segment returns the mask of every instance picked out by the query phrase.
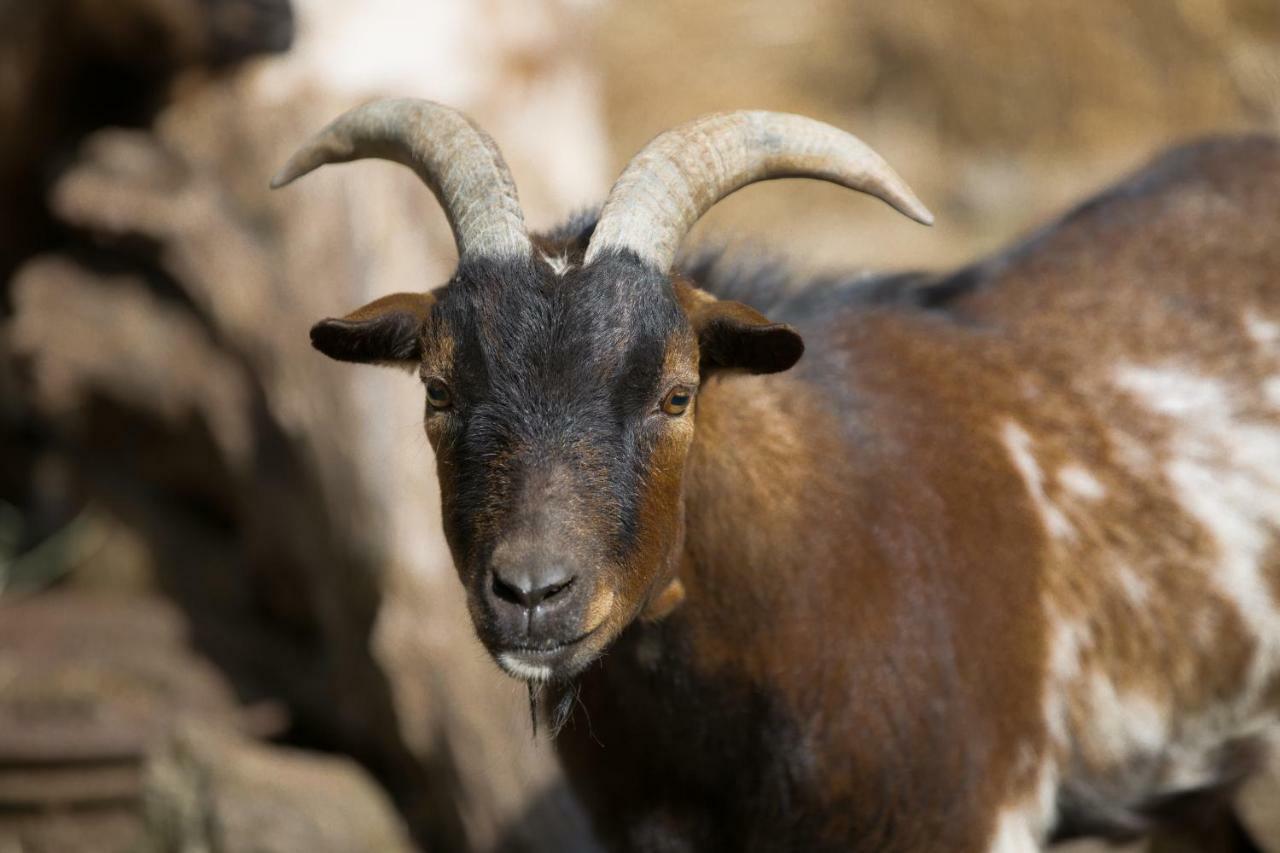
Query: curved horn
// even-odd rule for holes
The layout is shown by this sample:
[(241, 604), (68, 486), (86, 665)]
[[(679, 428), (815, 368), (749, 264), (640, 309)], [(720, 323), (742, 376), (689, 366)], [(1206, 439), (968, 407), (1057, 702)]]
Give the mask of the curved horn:
[(298, 150), (272, 180), (271, 188), (279, 188), (325, 164), (369, 158), (392, 160), (413, 169), (438, 198), (453, 231), (459, 255), (504, 256), (529, 254), (531, 250), (514, 182), (494, 141), (460, 112), (428, 101), (416, 99), (387, 99), (366, 104), (344, 113)]
[(609, 193), (584, 259), (589, 263), (608, 249), (630, 249), (665, 272), (671, 267), (681, 242), (694, 223), (722, 198), (753, 182), (790, 177), (817, 178), (876, 196), (919, 223), (932, 224), (933, 217), (905, 183), (878, 154), (854, 136), (822, 122), (796, 115), (761, 111), (737, 111), (704, 116), (659, 135), (631, 160)]

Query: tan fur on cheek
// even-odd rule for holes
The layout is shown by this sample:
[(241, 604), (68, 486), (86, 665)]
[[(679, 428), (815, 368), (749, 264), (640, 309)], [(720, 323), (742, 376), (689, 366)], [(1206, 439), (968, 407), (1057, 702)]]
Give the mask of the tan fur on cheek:
[(686, 591), (681, 580), (677, 578), (669, 583), (666, 588), (647, 605), (640, 617), (644, 622), (656, 622), (662, 620), (682, 604), (686, 597)]
[(671, 554), (683, 545), (682, 488), (685, 462), (693, 438), (692, 412), (684, 416), (672, 418), (662, 424), (662, 434), (656, 438), (649, 462), (650, 475), (647, 480), (639, 511), (639, 542), (627, 559), (628, 571), (620, 591), (632, 610), (655, 592), (655, 585), (670, 581)]
[(586, 632), (593, 631), (604, 623), (610, 616), (616, 596), (612, 589), (602, 586), (592, 598), (587, 608), (582, 629)]
[[(638, 542), (625, 561), (625, 569), (616, 590), (621, 602), (614, 608), (620, 613), (635, 613), (638, 607), (646, 620), (660, 618), (671, 612), (684, 597), (682, 584), (670, 576), (672, 556), (683, 544), (683, 478), (685, 463), (694, 437), (694, 415), (697, 400), (696, 394), (687, 411), (678, 416), (656, 415), (662, 419), (648, 426), (656, 430), (648, 464), (648, 474), (640, 498)], [(686, 330), (667, 339), (663, 368), (663, 388), (678, 384), (696, 386), (698, 358), (696, 340)]]

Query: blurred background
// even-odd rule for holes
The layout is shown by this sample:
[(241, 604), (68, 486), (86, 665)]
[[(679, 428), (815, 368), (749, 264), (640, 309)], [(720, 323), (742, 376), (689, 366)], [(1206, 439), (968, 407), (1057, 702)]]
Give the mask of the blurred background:
[(541, 228), (599, 200), (628, 157), (657, 132), (706, 111), (750, 107), (802, 112), (854, 131), (889, 159), (939, 217), (935, 229), (920, 229), (875, 202), (826, 185), (787, 181), (749, 188), (712, 211), (692, 238), (782, 255), (800, 269), (946, 267), (994, 249), (1176, 141), (1200, 134), (1280, 126), (1280, 3), (1275, 0), (1139, 0), (1061, 5), (1012, 0), (263, 0), (0, 0), (0, 851), (592, 850), (587, 824), (559, 779), (550, 744), (530, 733), (523, 687), (500, 676), (474, 639), (440, 532), (432, 457), (420, 427), (421, 389), (401, 374), (333, 364), (309, 350), (309, 324), (395, 290), (424, 289), (447, 279), (455, 259), (451, 236), (429, 192), (401, 168), (381, 162), (328, 169), (279, 194), (265, 191), (269, 175), (305, 137), (343, 110), (376, 96), (424, 96), (465, 110), (497, 139), (515, 174), (530, 224)]

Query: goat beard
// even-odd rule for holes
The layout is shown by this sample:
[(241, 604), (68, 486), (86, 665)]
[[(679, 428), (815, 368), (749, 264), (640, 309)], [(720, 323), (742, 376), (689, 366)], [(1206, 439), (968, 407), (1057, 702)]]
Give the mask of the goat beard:
[[(549, 718), (549, 732), (552, 739), (556, 738), (571, 717), (574, 704), (579, 691), (575, 686), (565, 685), (552, 689), (552, 703)], [(544, 682), (526, 681), (530, 713), (530, 718), (533, 737), (536, 738), (538, 733), (539, 709), (548, 692), (549, 686)]]

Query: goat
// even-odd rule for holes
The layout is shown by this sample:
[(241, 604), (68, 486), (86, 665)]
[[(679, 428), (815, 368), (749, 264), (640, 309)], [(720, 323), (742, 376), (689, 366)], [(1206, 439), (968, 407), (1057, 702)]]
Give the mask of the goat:
[(675, 264), (687, 229), (720, 198), (755, 180), (811, 176), (869, 193), (925, 224), (931, 215), (887, 164), (855, 137), (801, 116), (746, 111), (707, 116), (658, 136), (623, 171), (600, 211), (544, 236), (527, 236), (513, 182), (493, 141), (461, 115), (426, 101), (377, 101), (343, 115), (298, 152), (272, 183), (279, 187), (324, 164), (376, 156), (412, 167), (441, 201), (461, 256), (452, 280), (428, 293), (398, 293), (311, 328), (313, 346), (335, 359), (416, 370), (425, 385), (425, 431), (436, 454), (444, 527), (478, 636), (504, 671), (545, 691), (551, 708), (585, 710), (555, 738), (559, 755), (606, 843), (621, 849), (1021, 851), (1073, 836), (1137, 837), (1188, 811), (1224, 801), (1264, 758), (1280, 702), (1280, 142), (1264, 136), (1212, 140), (1177, 150), (1010, 250), (951, 274), (862, 277), (784, 292), (715, 259)]

